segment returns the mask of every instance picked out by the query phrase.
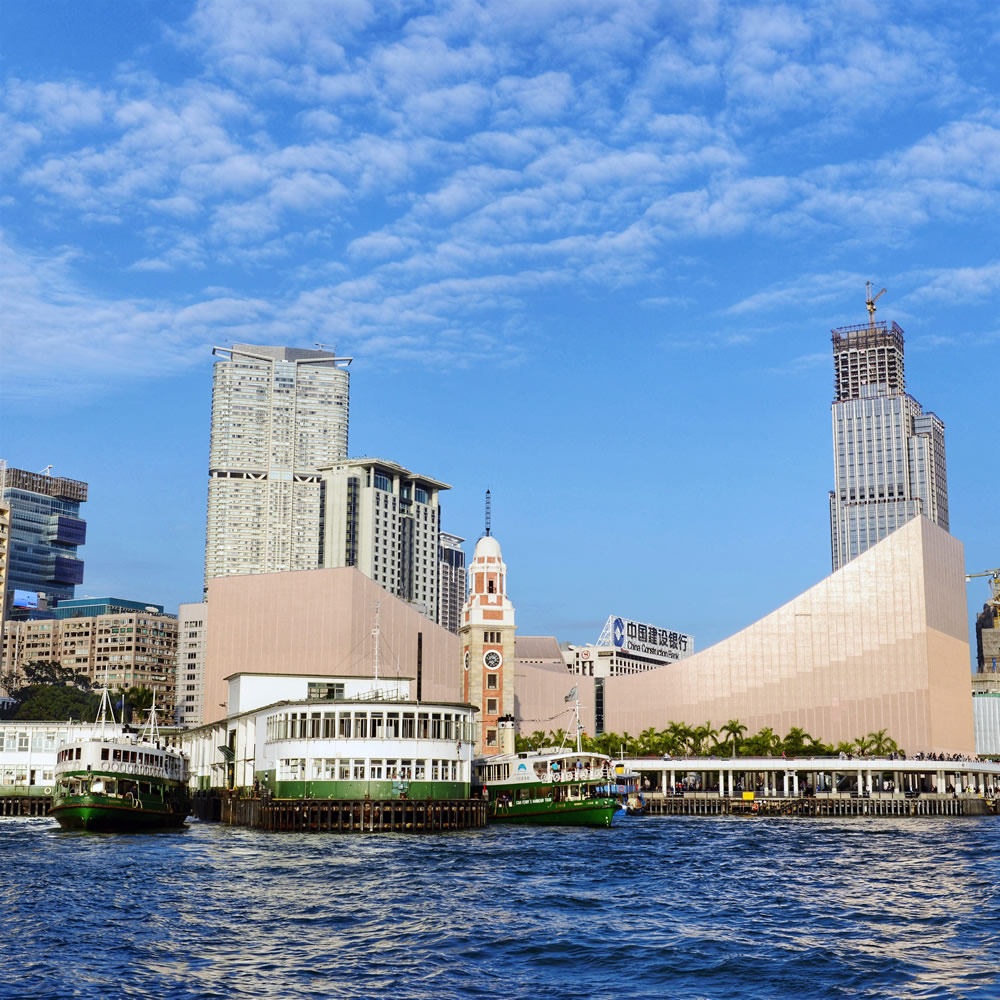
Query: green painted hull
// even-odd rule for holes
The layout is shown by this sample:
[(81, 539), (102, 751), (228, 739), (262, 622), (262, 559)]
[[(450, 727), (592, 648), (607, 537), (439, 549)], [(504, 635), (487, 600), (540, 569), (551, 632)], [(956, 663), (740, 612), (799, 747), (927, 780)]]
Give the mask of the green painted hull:
[(489, 823), (519, 823), (523, 824), (610, 827), (614, 815), (619, 808), (618, 802), (613, 798), (596, 798), (585, 800), (571, 800), (556, 802), (550, 800), (520, 803), (502, 804), (495, 800), (491, 802), (488, 818)]
[(58, 798), (49, 813), (64, 830), (81, 830), (97, 832), (130, 832), (177, 828), (183, 826), (188, 814), (189, 802), (181, 801), (175, 810), (162, 803), (139, 803), (134, 806), (124, 803), (122, 799), (95, 795)]

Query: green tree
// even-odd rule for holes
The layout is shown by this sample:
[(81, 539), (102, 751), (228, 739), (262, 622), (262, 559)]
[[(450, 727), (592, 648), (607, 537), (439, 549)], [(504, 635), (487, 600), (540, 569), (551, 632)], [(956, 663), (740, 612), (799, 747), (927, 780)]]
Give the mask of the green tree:
[(73, 686), (45, 684), (23, 687), (18, 690), (16, 704), (9, 712), (8, 717), (20, 721), (67, 721), (71, 719), (92, 722), (96, 720), (100, 704), (100, 695), (82, 691)]
[(870, 752), (877, 756), (886, 756), (894, 752), (898, 751), (899, 747), (895, 740), (887, 736), (887, 729), (882, 729), (869, 733), (867, 738), (870, 748)]
[(737, 750), (739, 741), (747, 730), (746, 726), (740, 723), (738, 719), (731, 719), (721, 728), (721, 732), (727, 734), (730, 738), (732, 745), (732, 757), (737, 756)]

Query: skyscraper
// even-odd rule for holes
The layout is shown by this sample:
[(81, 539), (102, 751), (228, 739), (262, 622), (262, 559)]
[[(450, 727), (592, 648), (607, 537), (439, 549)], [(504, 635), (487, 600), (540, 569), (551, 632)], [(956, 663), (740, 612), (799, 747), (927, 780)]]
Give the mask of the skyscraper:
[(832, 564), (835, 571), (916, 516), (922, 515), (948, 530), (948, 505), (943, 421), (931, 412), (924, 413), (919, 403), (905, 391), (902, 330), (897, 324), (874, 321), (874, 305), (869, 292), (869, 323), (832, 330), (836, 396), (832, 405), (835, 487), (829, 494)]
[(466, 571), (465, 554), (461, 546), (464, 538), (442, 531), (440, 535), (439, 548), (439, 583), (438, 624), (452, 632), (457, 633), (461, 622), (461, 610), (466, 596)]
[(318, 469), (346, 457), (348, 441), (350, 358), (339, 358), (330, 351), (236, 344), (231, 349), (213, 348), (218, 359), (214, 368), (205, 569), (205, 579), (229, 575), (316, 568), (322, 565), (322, 485)]
[(373, 458), (361, 458), (341, 462), (322, 472), (325, 487), (324, 506), (324, 567), (355, 567), (389, 592), (418, 606), (423, 614), (432, 621), (438, 621), (440, 516), (439, 492), (450, 488), (447, 484), (409, 471), (395, 463)]
[[(76, 556), (77, 548), (86, 542), (86, 523), (79, 515), (81, 503), (87, 500), (88, 483), (10, 468), (4, 471), (0, 499), (9, 509), (9, 541), (6, 589), (3, 596), (14, 617), (23, 616), (33, 609), (73, 597), (75, 585), (82, 583), (84, 562)], [(43, 601), (38, 600), (39, 593), (45, 596)]]

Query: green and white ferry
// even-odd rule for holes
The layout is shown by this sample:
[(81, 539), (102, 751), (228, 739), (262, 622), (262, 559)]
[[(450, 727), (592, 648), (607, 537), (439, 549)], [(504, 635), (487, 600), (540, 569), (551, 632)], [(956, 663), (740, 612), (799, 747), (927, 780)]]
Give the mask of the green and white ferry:
[(552, 748), (479, 758), (475, 763), (475, 780), (489, 801), (489, 822), (610, 827), (614, 816), (621, 808), (620, 800), (611, 792), (616, 780), (614, 764), (609, 756), (578, 750)]
[[(51, 814), (63, 829), (108, 832), (131, 832), (183, 827), (190, 810), (191, 800), (188, 784), (188, 760), (181, 752), (166, 745), (157, 729), (155, 704), (141, 733), (108, 733), (103, 725), (91, 738), (67, 743), (57, 753)], [(106, 689), (102, 694), (101, 723), (111, 709)]]

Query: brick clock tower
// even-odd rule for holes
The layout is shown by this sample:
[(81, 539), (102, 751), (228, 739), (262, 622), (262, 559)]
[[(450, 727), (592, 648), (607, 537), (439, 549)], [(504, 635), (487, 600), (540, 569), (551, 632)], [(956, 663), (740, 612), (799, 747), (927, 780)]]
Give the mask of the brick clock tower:
[(463, 662), (463, 692), (465, 701), (479, 707), (479, 734), (476, 746), (476, 754), (484, 756), (513, 751), (513, 727), (500, 725), (501, 720), (512, 720), (514, 715), (515, 614), (506, 592), (506, 570), (499, 543), (491, 536), (487, 518), (487, 531), (477, 542), (471, 564), (468, 569), (469, 589), (462, 613), (459, 633)]

